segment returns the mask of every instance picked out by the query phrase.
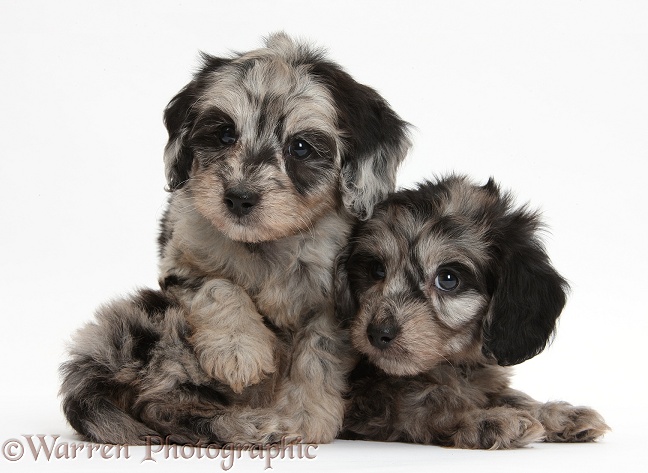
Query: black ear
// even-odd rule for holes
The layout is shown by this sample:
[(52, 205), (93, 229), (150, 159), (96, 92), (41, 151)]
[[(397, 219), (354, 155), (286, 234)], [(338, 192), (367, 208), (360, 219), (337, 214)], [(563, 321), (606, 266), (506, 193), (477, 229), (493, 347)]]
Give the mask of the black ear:
[(502, 366), (518, 364), (537, 355), (545, 348), (555, 328), (556, 322), (566, 302), (567, 283), (553, 268), (545, 251), (536, 234), (540, 224), (537, 215), (523, 209), (506, 215), (497, 221), (493, 232), (496, 240), (494, 252), (496, 263), (493, 279), (494, 286), (489, 313), (484, 325), (484, 354), (492, 354)]
[(352, 249), (352, 243), (348, 243), (347, 245), (337, 257), (335, 262), (334, 277), (334, 299), (336, 318), (343, 328), (348, 328), (352, 320), (357, 313), (358, 307), (356, 300), (352, 293), (349, 280), (347, 266)]
[(344, 146), (342, 153), (342, 174), (341, 191), (345, 207), (354, 215), (363, 220), (368, 219), (372, 214), (374, 205), (383, 200), (395, 187), (397, 168), (405, 157), (411, 145), (407, 129), (408, 125), (392, 110), (387, 102), (374, 90), (357, 82), (335, 64), (323, 61), (313, 65), (311, 72), (328, 87), (336, 104)]
[(197, 114), (194, 107), (196, 103), (202, 96), (209, 81), (210, 74), (229, 62), (229, 60), (202, 54), (203, 65), (200, 71), (195, 75), (193, 80), (171, 99), (164, 112), (164, 121), (169, 136), (164, 155), (168, 188), (171, 191), (181, 188), (188, 179), (193, 159), (193, 153), (187, 142), (188, 137), (193, 127)]

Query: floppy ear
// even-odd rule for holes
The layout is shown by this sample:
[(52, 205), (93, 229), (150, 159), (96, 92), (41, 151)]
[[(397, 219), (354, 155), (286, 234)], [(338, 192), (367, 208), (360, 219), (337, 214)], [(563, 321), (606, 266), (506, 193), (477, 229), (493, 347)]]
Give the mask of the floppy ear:
[(493, 233), (496, 239), (495, 250), (496, 267), (494, 277), (494, 285), (489, 314), (484, 325), (484, 353), (493, 355), (501, 366), (518, 364), (537, 355), (545, 348), (555, 328), (556, 321), (565, 304), (568, 285), (552, 266), (544, 249), (536, 234), (540, 224), (537, 215), (523, 209), (509, 214), (499, 220)]
[(352, 320), (356, 315), (358, 308), (356, 300), (352, 293), (348, 276), (347, 265), (352, 249), (352, 243), (348, 243), (344, 249), (340, 253), (335, 260), (334, 279), (334, 299), (336, 318), (340, 323), (343, 328), (348, 328)]
[(200, 71), (196, 73), (193, 80), (171, 99), (164, 112), (164, 123), (167, 129), (169, 137), (164, 154), (165, 169), (167, 180), (168, 190), (173, 191), (182, 187), (188, 179), (193, 159), (193, 152), (188, 145), (187, 141), (197, 115), (194, 106), (201, 97), (205, 89), (210, 74), (229, 62), (229, 60), (202, 54), (203, 65)]
[(374, 90), (357, 82), (333, 63), (323, 62), (314, 65), (311, 70), (328, 88), (331, 92), (337, 108), (339, 123), (343, 136), (341, 193), (344, 205), (354, 215), (362, 220), (368, 219), (372, 214), (374, 205), (383, 200), (395, 187), (397, 168), (405, 157), (411, 145), (407, 129), (408, 125), (392, 110), (387, 102)]

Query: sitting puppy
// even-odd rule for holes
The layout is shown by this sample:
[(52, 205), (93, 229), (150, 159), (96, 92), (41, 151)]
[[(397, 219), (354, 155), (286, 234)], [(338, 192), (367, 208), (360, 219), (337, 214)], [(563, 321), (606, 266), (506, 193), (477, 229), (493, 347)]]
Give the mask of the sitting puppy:
[(337, 261), (338, 312), (350, 328), (352, 343), (363, 357), (350, 376), (350, 404), (344, 425), (343, 438), (414, 442), (464, 448), (513, 448), (541, 439), (558, 442), (582, 442), (594, 440), (609, 429), (596, 411), (561, 402), (542, 404), (509, 387), (509, 371), (504, 366), (518, 364), (542, 351), (554, 331), (555, 323), (565, 303), (567, 283), (552, 267), (536, 233), (541, 225), (537, 215), (524, 208), (514, 209), (509, 195), (501, 192), (491, 179), (483, 188), (470, 183), (465, 177), (453, 177), (420, 185), (417, 190), (398, 191), (376, 208), (373, 218), (356, 226), (350, 242)]
[(73, 340), (70, 360), (62, 366), (63, 410), (71, 426), (91, 441), (121, 444), (142, 444), (148, 436), (167, 437), (178, 443), (215, 442), (266, 443), (287, 435), (308, 442), (329, 442), (336, 436), (342, 424), (348, 360), (334, 316), (333, 289), (334, 258), (344, 246), (354, 220), (367, 218), (376, 204), (394, 189), (396, 169), (409, 147), (406, 125), (374, 90), (358, 83), (319, 51), (277, 33), (267, 40), (266, 47), (230, 58), (204, 57), (204, 65), (191, 82), (170, 101), (164, 116), (169, 135), (165, 158), (170, 198), (160, 234), (160, 290), (142, 290), (131, 297), (104, 305)]

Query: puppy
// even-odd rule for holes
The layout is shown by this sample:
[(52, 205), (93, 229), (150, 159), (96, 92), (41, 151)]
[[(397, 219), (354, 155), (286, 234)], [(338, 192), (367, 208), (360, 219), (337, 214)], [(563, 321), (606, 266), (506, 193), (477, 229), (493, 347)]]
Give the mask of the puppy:
[(407, 126), (374, 90), (358, 83), (316, 49), (280, 34), (269, 37), (264, 48), (227, 58), (204, 56), (203, 66), (190, 83), (171, 100), (163, 116), (170, 137), (164, 155), (170, 197), (160, 233), (160, 290), (142, 290), (127, 298), (100, 307), (94, 320), (77, 333), (70, 350), (71, 359), (61, 367), (63, 410), (71, 426), (91, 441), (121, 444), (142, 444), (148, 436), (168, 437), (177, 443), (216, 442), (266, 443), (288, 436), (308, 442), (330, 442), (340, 429), (343, 418), (347, 357), (334, 315), (333, 288), (334, 259), (344, 245), (354, 220), (367, 218), (375, 205), (393, 190), (397, 167), (409, 148)]
[(338, 258), (336, 278), (339, 314), (350, 330), (353, 345), (363, 357), (350, 376), (349, 409), (345, 418), (343, 438), (399, 441), (478, 449), (512, 448), (543, 439), (556, 442), (582, 442), (595, 440), (609, 428), (595, 410), (559, 402), (543, 404), (509, 387), (509, 370), (504, 366), (517, 364), (540, 353), (549, 340), (566, 299), (567, 282), (553, 269), (537, 235), (541, 225), (537, 214), (524, 208), (514, 208), (509, 194), (501, 192), (492, 180), (482, 187), (470, 183), (466, 177), (452, 177), (419, 185), (418, 189), (396, 192), (377, 207), (372, 219), (357, 224), (349, 244)]

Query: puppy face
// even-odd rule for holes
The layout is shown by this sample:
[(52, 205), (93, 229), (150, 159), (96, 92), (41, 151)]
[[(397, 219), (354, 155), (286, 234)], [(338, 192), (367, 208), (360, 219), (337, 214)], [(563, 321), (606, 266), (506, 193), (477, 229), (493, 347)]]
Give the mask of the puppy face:
[[(170, 136), (165, 155), (170, 190), (188, 193), (195, 208), (231, 239), (249, 242), (273, 240), (307, 230), (315, 219), (345, 203), (350, 212), (360, 217), (368, 215), (374, 203), (392, 188), (397, 166), (409, 147), (404, 123), (390, 110), (382, 98), (372, 90), (355, 82), (335, 64), (325, 61), (321, 53), (280, 34), (270, 37), (265, 48), (227, 59), (205, 56), (205, 64), (194, 80), (171, 101), (164, 116)], [(366, 170), (366, 182), (356, 185), (363, 177), (356, 168)], [(347, 95), (355, 96), (356, 106), (346, 100)]]
[(502, 365), (519, 363), (539, 353), (547, 343), (565, 301), (566, 282), (553, 270), (536, 234), (539, 223), (536, 215), (523, 209), (512, 209), (510, 196), (501, 193), (492, 180), (484, 187), (473, 185), (465, 178), (451, 177), (436, 183), (424, 183), (416, 190), (403, 191), (392, 195), (377, 208), (373, 218), (357, 226), (352, 241), (339, 259), (337, 276), (339, 311), (349, 322), (354, 346), (371, 361), (390, 375), (412, 375), (428, 370), (440, 363), (464, 361), (493, 357)]

